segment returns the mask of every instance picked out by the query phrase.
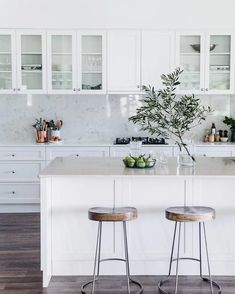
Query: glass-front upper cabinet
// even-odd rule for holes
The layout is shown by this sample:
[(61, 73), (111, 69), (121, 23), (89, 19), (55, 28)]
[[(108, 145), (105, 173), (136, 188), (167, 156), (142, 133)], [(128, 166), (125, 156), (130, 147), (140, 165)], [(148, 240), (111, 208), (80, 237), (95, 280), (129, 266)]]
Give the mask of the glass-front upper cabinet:
[(14, 93), (16, 90), (16, 56), (15, 39), (15, 35), (14, 31), (8, 30), (0, 30), (0, 93)]
[(234, 57), (232, 54), (233, 50), (233, 42), (232, 35), (218, 35), (208, 35), (206, 41), (206, 49), (208, 57), (206, 65), (206, 80), (205, 82), (206, 86), (206, 90), (215, 93), (222, 93), (220, 92), (227, 93), (225, 92), (232, 93), (234, 86)]
[(207, 33), (201, 34), (190, 34), (185, 34), (177, 35), (176, 42), (176, 65), (181, 67), (184, 70), (178, 92), (200, 94), (234, 94), (234, 42), (232, 34), (211, 34)]
[(78, 45), (80, 56), (78, 64), (79, 68), (79, 89), (84, 93), (104, 93), (106, 87), (105, 66), (105, 33), (101, 32), (83, 32), (78, 34)]
[(205, 51), (204, 48), (204, 36), (201, 34), (193, 35), (187, 34), (183, 34), (181, 35), (177, 35), (176, 44), (176, 63), (183, 71), (179, 87), (179, 92), (190, 93), (192, 92), (201, 94), (202, 91), (204, 91), (204, 76), (203, 78), (204, 62)]
[(28, 30), (30, 31), (21, 31), (17, 32), (17, 91), (20, 93), (46, 93), (46, 38), (44, 32), (34, 31)]
[(78, 90), (76, 86), (76, 61), (75, 57), (76, 53), (76, 32), (49, 32), (47, 37), (48, 55), (48, 91), (51, 93), (59, 93), (63, 94), (70, 93), (74, 93)]

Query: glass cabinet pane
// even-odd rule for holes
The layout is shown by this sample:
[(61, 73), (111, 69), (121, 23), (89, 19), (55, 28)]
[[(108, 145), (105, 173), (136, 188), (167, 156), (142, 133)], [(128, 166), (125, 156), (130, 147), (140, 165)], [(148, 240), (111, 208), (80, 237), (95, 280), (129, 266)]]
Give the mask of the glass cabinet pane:
[(82, 79), (82, 90), (101, 90), (103, 87), (103, 80), (102, 82), (103, 77), (102, 68), (103, 68), (102, 51), (102, 36), (95, 35), (91, 35), (87, 36), (83, 35), (81, 40), (82, 42), (82, 71), (81, 75)]
[(11, 35), (0, 35), (0, 89), (12, 89), (12, 52)]
[(180, 87), (180, 90), (199, 90), (200, 88), (200, 75), (201, 45), (201, 37), (199, 36), (194, 36), (186, 35), (180, 37), (180, 66), (184, 71), (182, 75), (181, 83), (179, 87)]
[(229, 90), (230, 88), (230, 70), (231, 48), (231, 36), (220, 36), (214, 35), (210, 37), (210, 46), (209, 53), (210, 51), (209, 76), (209, 86), (210, 90)]
[(33, 89), (38, 90), (42, 89), (42, 53), (43, 55), (42, 48), (42, 36), (40, 35), (22, 35), (21, 38), (21, 64), (22, 86), (22, 90)]
[(52, 38), (51, 42), (52, 46), (52, 64), (51, 62), (52, 69), (51, 67), (52, 73), (52, 89), (61, 90), (71, 90), (73, 86), (72, 79), (73, 78), (72, 71), (72, 35), (53, 35)]

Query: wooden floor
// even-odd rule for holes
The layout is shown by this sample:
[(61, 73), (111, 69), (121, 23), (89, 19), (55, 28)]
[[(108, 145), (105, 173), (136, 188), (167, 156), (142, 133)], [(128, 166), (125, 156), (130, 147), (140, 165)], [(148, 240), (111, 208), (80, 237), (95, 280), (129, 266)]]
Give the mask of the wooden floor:
[[(80, 286), (89, 277), (54, 277), (47, 289), (42, 290), (42, 278), (40, 270), (40, 229), (39, 214), (0, 214), (0, 294), (65, 294), (71, 294), (80, 293)], [(97, 284), (97, 289), (96, 293), (103, 294), (109, 294), (126, 293), (126, 282), (125, 277), (103, 277)], [(205, 294), (210, 292), (207, 284), (204, 284), (194, 277), (180, 277), (180, 289), (179, 294)], [(144, 287), (144, 294), (151, 294), (158, 293), (156, 285), (161, 277), (153, 276), (137, 277), (138, 281), (142, 283)], [(215, 279), (222, 285), (222, 294), (235, 294), (235, 277), (220, 277)], [(168, 288), (172, 294), (173, 282)]]

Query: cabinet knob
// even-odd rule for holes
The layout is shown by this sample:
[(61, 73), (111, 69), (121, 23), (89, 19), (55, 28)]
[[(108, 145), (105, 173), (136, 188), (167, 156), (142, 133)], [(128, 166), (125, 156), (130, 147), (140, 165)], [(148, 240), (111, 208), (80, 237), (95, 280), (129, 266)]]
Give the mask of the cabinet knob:
[(79, 157), (79, 154), (76, 154), (76, 157)]
[(15, 174), (15, 170), (12, 170), (12, 174)]
[(137, 88), (140, 88), (140, 85), (137, 85)]
[(81, 91), (80, 87), (79, 89), (78, 87), (77, 91)]
[(201, 87), (201, 91), (204, 91), (203, 87), (202, 89)]
[(20, 91), (22, 89), (18, 88), (17, 87), (17, 91)]
[(13, 196), (15, 193), (15, 191), (12, 191)]
[(10, 155), (13, 157), (15, 157), (15, 154)]
[(76, 91), (76, 88), (73, 88), (73, 91)]
[(16, 88), (13, 88), (13, 91), (16, 91)]
[(206, 88), (205, 91), (208, 91), (210, 89)]

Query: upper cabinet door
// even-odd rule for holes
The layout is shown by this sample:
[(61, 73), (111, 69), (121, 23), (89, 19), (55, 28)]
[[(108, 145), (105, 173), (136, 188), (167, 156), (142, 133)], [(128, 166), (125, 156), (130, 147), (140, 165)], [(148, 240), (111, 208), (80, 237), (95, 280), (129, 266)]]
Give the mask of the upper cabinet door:
[(181, 84), (179, 86), (177, 90), (178, 93), (190, 94), (194, 93), (195, 94), (203, 94), (205, 89), (204, 88), (204, 81), (205, 75), (204, 71), (205, 67), (205, 35), (200, 33), (196, 34), (184, 33), (186, 34), (177, 34), (176, 39), (176, 66), (184, 70), (180, 80)]
[(46, 36), (44, 32), (31, 30), (25, 31), (17, 31), (17, 92), (22, 93), (46, 93)]
[(125, 92), (127, 93), (140, 92), (140, 32), (136, 31), (109, 31), (108, 34), (108, 92)]
[(78, 67), (79, 77), (78, 76), (79, 84), (79, 90), (81, 93), (92, 94), (102, 94), (106, 92), (106, 32), (89, 31), (87, 32), (82, 32), (78, 33), (78, 40), (77, 45), (79, 49), (78, 63)]
[(0, 93), (15, 93), (16, 89), (16, 56), (15, 39), (15, 35), (14, 31), (10, 30), (0, 30)]
[(77, 77), (76, 73), (77, 69), (76, 56), (76, 32), (55, 31), (53, 32), (48, 32), (47, 37), (47, 43), (48, 79), (48, 92), (50, 93), (69, 94), (73, 94), (77, 92), (77, 85), (76, 81)]
[(233, 94), (234, 92), (234, 49), (233, 47), (234, 43), (232, 34), (211, 34), (206, 36), (206, 65), (205, 86), (205, 90), (212, 94)]
[(161, 75), (170, 73), (173, 68), (173, 38), (173, 34), (169, 33), (163, 33), (151, 31), (143, 31), (142, 34), (142, 85), (148, 86), (149, 85), (154, 86), (156, 90), (162, 88), (162, 84)]

